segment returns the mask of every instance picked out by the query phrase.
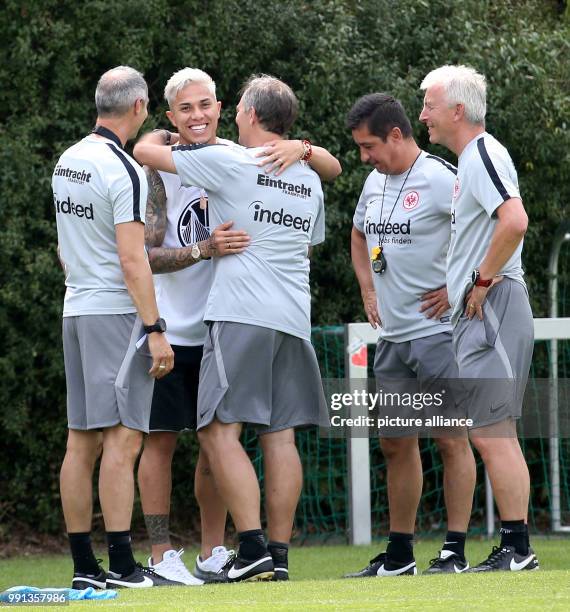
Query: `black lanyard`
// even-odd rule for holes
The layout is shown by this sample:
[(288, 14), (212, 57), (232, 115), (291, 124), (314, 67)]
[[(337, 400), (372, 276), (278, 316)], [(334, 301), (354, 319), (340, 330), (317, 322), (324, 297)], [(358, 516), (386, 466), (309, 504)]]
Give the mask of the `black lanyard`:
[(117, 135), (109, 129), (99, 125), (96, 125), (92, 132), (93, 133), (99, 135), (108, 139), (112, 141), (116, 144), (122, 149), (124, 148), (121, 141)]
[[(398, 194), (396, 198), (389, 216), (386, 222), (383, 226), (385, 228), (389, 223), (396, 206), (398, 202), (400, 196), (405, 186), (409, 176), (415, 164), (421, 155), (422, 151), (420, 150), (419, 154), (418, 154), (407, 173)], [(380, 216), (380, 225), (382, 225), (383, 208), (384, 204), (385, 193), (388, 176), (386, 173), (382, 196)], [(384, 241), (385, 230), (381, 231), (383, 232), (378, 231), (378, 243), (380, 247), (383, 245)]]

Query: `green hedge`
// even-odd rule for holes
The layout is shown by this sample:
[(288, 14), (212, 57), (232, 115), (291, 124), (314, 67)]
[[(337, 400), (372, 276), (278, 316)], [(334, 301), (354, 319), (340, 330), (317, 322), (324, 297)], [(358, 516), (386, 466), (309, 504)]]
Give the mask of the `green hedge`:
[[(546, 313), (546, 267), (553, 231), (566, 213), (570, 200), (568, 61), (570, 30), (565, 2), (452, 0), (291, 1), (277, 4), (227, 0), (149, 0), (145, 1), (5, 0), (0, 16), (0, 160), (0, 335), (5, 349), (0, 353), (0, 534), (23, 524), (44, 532), (61, 531), (57, 478), (65, 441), (65, 395), (60, 333), (63, 280), (56, 258), (56, 233), (49, 182), (54, 164), (61, 151), (88, 132), (94, 123), (94, 89), (100, 73), (115, 65), (130, 64), (144, 72), (151, 87), (152, 115), (146, 126), (164, 125), (162, 90), (171, 73), (186, 65), (202, 67), (215, 78), (224, 108), (220, 134), (235, 139), (234, 110), (240, 85), (252, 72), (268, 72), (287, 80), (299, 95), (302, 113), (294, 132), (327, 147), (341, 159), (345, 171), (333, 187), (326, 187), (328, 241), (316, 253), (313, 268), (314, 324), (333, 324), (362, 318), (358, 291), (350, 265), (348, 244), (353, 209), (366, 173), (344, 124), (344, 116), (357, 96), (376, 90), (390, 91), (400, 97), (414, 119), (419, 115), (422, 95), (417, 86), (427, 71), (445, 62), (466, 62), (486, 73), (489, 83), (489, 130), (507, 145), (519, 170), (521, 186), (531, 222), (524, 255), (536, 315)], [(175, 507), (187, 524), (195, 514), (191, 491), (189, 443), (185, 441), (176, 469)], [(414, 120), (416, 135), (422, 146), (428, 147), (425, 130)], [(434, 151), (452, 160), (447, 151)]]

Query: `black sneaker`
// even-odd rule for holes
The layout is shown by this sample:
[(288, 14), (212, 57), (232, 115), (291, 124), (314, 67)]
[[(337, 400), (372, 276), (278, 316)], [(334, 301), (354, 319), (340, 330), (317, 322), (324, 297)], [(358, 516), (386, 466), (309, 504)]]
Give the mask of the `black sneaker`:
[[(71, 588), (81, 590), (91, 587), (95, 589), (106, 589), (106, 581), (107, 575), (100, 565), (98, 565), (99, 574), (92, 574), (77, 572), (74, 573)], [(97, 563), (101, 563), (102, 559), (97, 559)]]
[(272, 580), (273, 581), (288, 581), (289, 577), (288, 568), (284, 567), (277, 567), (277, 565), (274, 569), (274, 574)]
[(377, 577), (391, 577), (403, 575), (417, 575), (417, 569), (414, 559), (410, 563), (404, 564), (400, 564), (387, 560), (386, 552), (382, 552), (370, 561), (369, 565), (359, 572), (347, 574), (343, 578)]
[(184, 586), (183, 583), (167, 579), (161, 576), (151, 569), (144, 567), (139, 562), (133, 571), (130, 575), (124, 576), (110, 571), (107, 573), (106, 588), (143, 588), (167, 586)]
[(490, 571), (510, 571), (539, 570), (539, 565), (538, 560), (533, 550), (529, 546), (528, 555), (519, 555), (513, 546), (494, 546), (491, 553), (486, 560), (474, 567), (468, 570), (469, 573), (474, 573)]
[(262, 557), (254, 561), (244, 560), (238, 556), (229, 562), (225, 572), (229, 582), (251, 581), (272, 580), (274, 573), (274, 566), (271, 554), (267, 553)]
[(467, 571), (470, 566), (464, 557), (463, 559), (456, 553), (445, 549), (440, 551), (438, 557), (430, 560), (430, 565), (423, 573), (424, 575), (428, 574), (456, 573), (457, 574)]

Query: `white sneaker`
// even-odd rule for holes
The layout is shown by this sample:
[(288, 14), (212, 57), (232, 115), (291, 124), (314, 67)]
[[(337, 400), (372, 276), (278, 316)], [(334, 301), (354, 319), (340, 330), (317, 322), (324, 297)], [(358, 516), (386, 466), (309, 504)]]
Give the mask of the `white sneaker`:
[(152, 569), (159, 575), (169, 580), (176, 581), (188, 586), (200, 586), (204, 584), (204, 581), (197, 578), (189, 572), (181, 558), (184, 551), (181, 548), (179, 551), (171, 550), (166, 551), (163, 555), (163, 560), (156, 564), (152, 565), (152, 556), (148, 560), (148, 566)]
[(212, 554), (208, 559), (204, 560), (198, 555), (196, 559), (196, 566), (193, 573), (195, 577), (207, 583), (218, 582), (226, 582), (227, 578), (225, 574), (222, 570), (230, 560), (234, 559), (236, 555), (234, 550), (228, 550), (223, 546), (217, 546), (212, 549)]

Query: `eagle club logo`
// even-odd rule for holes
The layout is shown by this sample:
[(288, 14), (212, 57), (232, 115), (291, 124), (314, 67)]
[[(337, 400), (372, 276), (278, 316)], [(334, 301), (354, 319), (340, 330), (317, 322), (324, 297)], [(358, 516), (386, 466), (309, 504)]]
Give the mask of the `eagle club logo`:
[(453, 199), (456, 199), (459, 194), (460, 189), (459, 178), (457, 177), (454, 184), (453, 195)]
[(178, 238), (182, 246), (187, 246), (196, 242), (210, 238), (208, 208), (202, 210), (200, 206), (200, 198), (196, 198), (187, 204), (179, 218), (177, 228)]
[(419, 205), (420, 201), (419, 193), (416, 191), (409, 191), (404, 197), (403, 202), (403, 206), (404, 210), (409, 211), (415, 209)]

